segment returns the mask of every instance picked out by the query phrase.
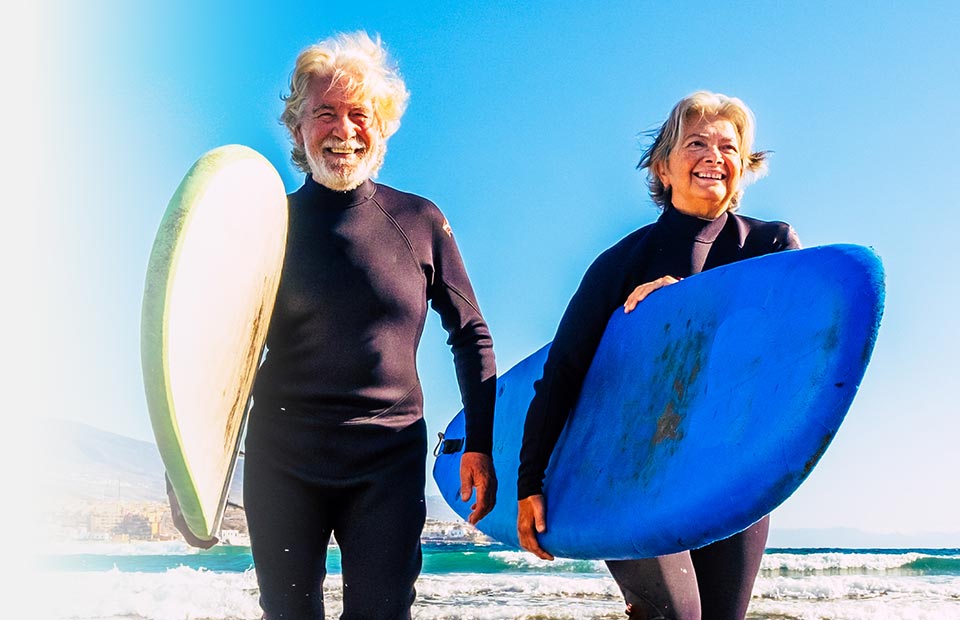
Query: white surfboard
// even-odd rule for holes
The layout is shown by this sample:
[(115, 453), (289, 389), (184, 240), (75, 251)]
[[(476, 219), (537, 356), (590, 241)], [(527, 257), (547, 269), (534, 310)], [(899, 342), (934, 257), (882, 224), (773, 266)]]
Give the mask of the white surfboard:
[(287, 200), (282, 180), (268, 160), (247, 146), (229, 145), (207, 152), (192, 166), (171, 199), (160, 224), (149, 262), (142, 309), (141, 348), (144, 381), (151, 423), (166, 471), (190, 531), (201, 540), (211, 540), (219, 529), (243, 433), (254, 376), (259, 365), (282, 269), (287, 229)]

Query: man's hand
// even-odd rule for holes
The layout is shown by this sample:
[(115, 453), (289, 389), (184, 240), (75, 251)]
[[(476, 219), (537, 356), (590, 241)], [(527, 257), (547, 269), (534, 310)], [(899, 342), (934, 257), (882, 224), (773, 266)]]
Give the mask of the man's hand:
[(166, 489), (171, 510), (171, 514), (174, 525), (184, 538), (187, 543), (194, 547), (204, 549), (210, 549), (220, 541), (215, 536), (208, 540), (199, 539), (189, 529), (183, 516), (182, 511), (169, 479), (165, 474)]
[(495, 507), (498, 484), (492, 458), (492, 456), (478, 452), (466, 452), (462, 455), (460, 464), (461, 500), (465, 502), (469, 500), (475, 487), (477, 492), (476, 501), (472, 506), (468, 521), (471, 525), (475, 525)]
[(520, 545), (524, 549), (545, 560), (553, 560), (555, 557), (541, 547), (537, 538), (537, 533), (546, 533), (546, 504), (544, 495), (538, 493), (518, 501), (518, 519), (517, 528)]
[(649, 294), (658, 289), (671, 284), (678, 283), (678, 279), (668, 275), (647, 283), (642, 284), (634, 289), (628, 297), (624, 305), (624, 312), (628, 313), (635, 309), (638, 303), (645, 299)]

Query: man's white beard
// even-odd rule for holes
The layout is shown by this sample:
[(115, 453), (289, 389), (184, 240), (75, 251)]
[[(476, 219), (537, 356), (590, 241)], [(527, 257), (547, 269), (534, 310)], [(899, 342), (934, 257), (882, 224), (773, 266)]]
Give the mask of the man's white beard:
[(375, 178), (384, 161), (386, 146), (386, 140), (376, 140), (374, 144), (368, 146), (362, 158), (355, 164), (329, 165), (322, 155), (323, 146), (317, 147), (319, 152), (315, 158), (313, 149), (306, 149), (306, 155), (314, 181), (334, 191), (346, 192), (355, 189), (368, 179)]

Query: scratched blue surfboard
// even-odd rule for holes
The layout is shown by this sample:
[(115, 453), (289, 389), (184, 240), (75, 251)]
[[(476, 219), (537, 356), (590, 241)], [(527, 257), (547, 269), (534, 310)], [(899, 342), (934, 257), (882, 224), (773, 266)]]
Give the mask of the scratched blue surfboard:
[[(883, 310), (884, 282), (882, 263), (871, 249), (854, 245), (830, 245), (763, 256), (707, 271), (655, 292), (629, 314), (615, 310), (586, 376), (581, 395), (558, 442), (545, 476), (548, 531), (538, 537), (543, 547), (560, 558), (617, 559), (649, 557), (700, 547), (745, 529), (786, 500), (809, 475), (833, 439), (851, 405), (871, 357)], [(479, 530), (507, 545), (517, 547), (515, 483), (524, 419), (548, 351), (547, 345), (498, 378), (493, 454), (500, 483), (496, 509), (479, 523)], [(444, 431), (433, 473), (443, 497), (460, 516), (468, 515), (470, 503), (459, 500), (459, 468), (465, 419), (461, 410)]]

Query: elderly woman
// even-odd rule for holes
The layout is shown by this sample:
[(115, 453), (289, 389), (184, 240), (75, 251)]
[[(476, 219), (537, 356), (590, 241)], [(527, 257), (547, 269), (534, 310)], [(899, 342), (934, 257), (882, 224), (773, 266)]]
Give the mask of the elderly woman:
[[(554, 559), (539, 544), (535, 533), (545, 531), (547, 504), (542, 485), (547, 464), (579, 391), (610, 314), (622, 305), (626, 313), (659, 288), (710, 268), (761, 255), (799, 247), (799, 240), (790, 226), (780, 222), (765, 222), (735, 214), (744, 186), (765, 171), (765, 152), (753, 152), (754, 122), (752, 112), (741, 100), (701, 90), (678, 102), (637, 166), (647, 170), (651, 197), (663, 211), (657, 221), (637, 230), (600, 255), (587, 272), (563, 316), (525, 421), (518, 479), (518, 534), (522, 546), (542, 559)], [(701, 615), (716, 619), (742, 619), (745, 615), (767, 537), (769, 516), (742, 532), (700, 549), (657, 558), (606, 562), (625, 598), (630, 618), (700, 619)]]

